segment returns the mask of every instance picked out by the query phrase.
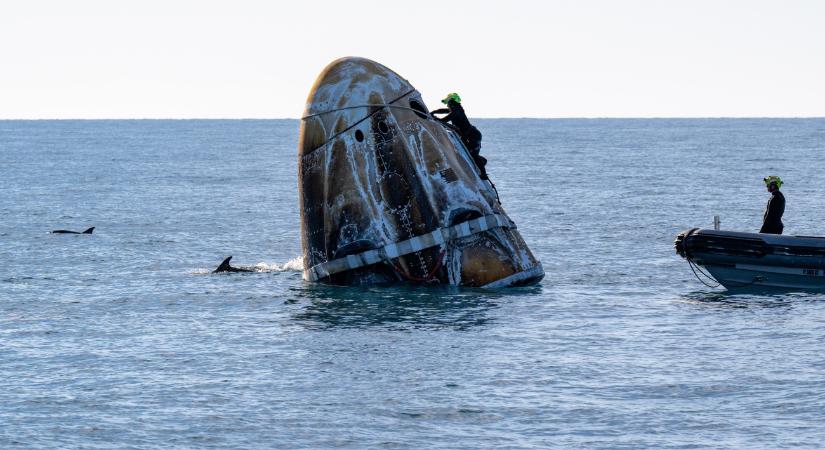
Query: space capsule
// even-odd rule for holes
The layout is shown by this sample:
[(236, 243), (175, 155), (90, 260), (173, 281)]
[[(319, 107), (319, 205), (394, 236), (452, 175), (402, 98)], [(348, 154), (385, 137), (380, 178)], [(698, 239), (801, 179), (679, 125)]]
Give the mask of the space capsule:
[(500, 204), (493, 186), (480, 178), (478, 169), (457, 133), (431, 116), (419, 92), (406, 80), (385, 66), (365, 58), (347, 57), (333, 61), (318, 76), (309, 94), (300, 127), (298, 175), (304, 279), (334, 284), (355, 285), (410, 282), (493, 288), (537, 283), (545, 275), (541, 264), (533, 255)]

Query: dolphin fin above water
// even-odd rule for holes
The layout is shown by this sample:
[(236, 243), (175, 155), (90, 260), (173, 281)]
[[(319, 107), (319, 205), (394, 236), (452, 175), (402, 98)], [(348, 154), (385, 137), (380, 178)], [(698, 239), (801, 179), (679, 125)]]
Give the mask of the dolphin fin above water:
[(56, 234), (93, 234), (93, 229), (94, 231), (95, 227), (91, 227), (82, 232), (80, 232), (69, 230), (54, 230), (49, 233)]
[(254, 272), (254, 270), (242, 268), (233, 267), (230, 265), (230, 261), (232, 258), (232, 256), (228, 256), (212, 273), (235, 272)]

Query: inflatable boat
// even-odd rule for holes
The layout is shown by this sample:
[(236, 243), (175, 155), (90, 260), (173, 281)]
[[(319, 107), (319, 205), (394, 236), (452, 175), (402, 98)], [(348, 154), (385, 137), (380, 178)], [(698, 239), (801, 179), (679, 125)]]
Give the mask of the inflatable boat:
[(696, 228), (680, 232), (674, 241), (676, 252), (688, 261), (698, 278), (700, 274), (710, 275), (720, 284), (729, 290), (750, 287), (762, 287), (788, 289), (825, 290), (825, 237), (791, 236), (702, 229)]

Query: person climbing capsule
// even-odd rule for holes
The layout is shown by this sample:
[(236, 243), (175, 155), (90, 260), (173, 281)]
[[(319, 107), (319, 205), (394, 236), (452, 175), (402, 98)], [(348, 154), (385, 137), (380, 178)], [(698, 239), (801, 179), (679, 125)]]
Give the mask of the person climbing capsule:
[[(488, 160), (480, 155), (482, 136), (481, 132), (474, 126), (469, 121), (462, 105), (460, 96), (456, 93), (449, 93), (441, 102), (448, 107), (432, 111), (431, 113), (435, 118), (443, 123), (449, 123), (455, 128), (465, 146), (468, 150), (479, 170), (480, 178), (484, 180), (488, 180), (488, 178), (485, 167)], [(436, 114), (447, 114), (443, 117), (437, 117)]]
[(785, 200), (784, 196), (779, 190), (783, 183), (780, 177), (771, 175), (763, 179), (765, 183), (768, 192), (772, 194), (767, 204), (763, 219), (763, 224), (759, 233), (776, 234), (782, 234), (784, 228), (784, 224), (781, 220), (785, 207)]

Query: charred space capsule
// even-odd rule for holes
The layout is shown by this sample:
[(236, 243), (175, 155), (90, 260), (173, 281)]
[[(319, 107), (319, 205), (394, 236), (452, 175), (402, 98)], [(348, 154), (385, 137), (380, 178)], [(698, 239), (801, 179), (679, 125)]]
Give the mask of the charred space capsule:
[(364, 58), (348, 57), (331, 62), (319, 75), (308, 97), (299, 137), (299, 191), (305, 280), (348, 285), (406, 282), (447, 284), (478, 287), (498, 287), (534, 284), (543, 278), (544, 271), (499, 203), (493, 186), (480, 178), (478, 168), (456, 133), (432, 118), (419, 93), (410, 83), (385, 66)]

